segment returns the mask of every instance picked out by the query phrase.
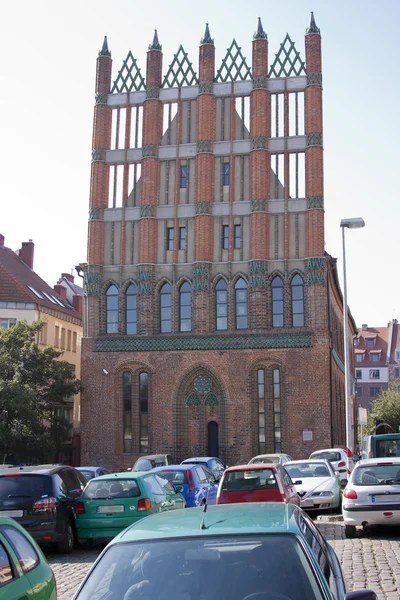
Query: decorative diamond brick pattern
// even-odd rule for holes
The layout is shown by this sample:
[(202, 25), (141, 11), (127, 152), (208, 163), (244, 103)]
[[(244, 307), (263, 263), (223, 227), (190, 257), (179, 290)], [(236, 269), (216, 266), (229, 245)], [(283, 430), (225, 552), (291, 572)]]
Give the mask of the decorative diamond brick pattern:
[(96, 93), (95, 96), (95, 103), (96, 105), (101, 104), (105, 104), (106, 106), (107, 102), (108, 94), (106, 93)]
[(320, 72), (311, 73), (313, 72), (307, 74), (307, 86), (314, 85), (322, 85), (322, 73)]
[(223, 60), (215, 78), (215, 82), (222, 82), (244, 80), (248, 80), (252, 78), (251, 71), (241, 51), (241, 46), (240, 48), (234, 38), (231, 45), (227, 50), (227, 54)]
[(84, 277), (83, 288), (83, 292), (84, 296), (101, 296), (100, 285), (100, 273), (96, 271), (90, 271), (90, 270), (85, 273)]
[(322, 209), (323, 207), (323, 195), (319, 195), (317, 196), (313, 196), (307, 197), (307, 203), (308, 209)]
[(105, 150), (101, 149), (93, 149), (91, 154), (92, 160), (92, 162), (103, 162), (105, 159)]
[(156, 213), (154, 205), (142, 205), (140, 208), (140, 217), (142, 218), (151, 217), (155, 217), (155, 213)]
[(257, 77), (253, 79), (253, 89), (267, 89), (268, 79), (268, 78), (264, 76), (262, 77)]
[(201, 201), (195, 203), (195, 211), (196, 215), (205, 214), (212, 214), (211, 206), (211, 202)]
[(307, 273), (306, 278), (306, 284), (323, 284), (326, 282), (325, 267), (325, 257), (313, 257), (306, 260), (306, 269)]
[(199, 83), (199, 94), (212, 94), (213, 92), (213, 82), (203, 82)]
[(151, 145), (144, 145), (142, 151), (142, 156), (143, 158), (150, 157), (156, 157), (157, 155), (157, 146), (153, 144), (149, 144)]
[(113, 85), (111, 92), (113, 93), (137, 91), (145, 89), (145, 81), (137, 64), (137, 62), (130, 50), (125, 60)]
[(249, 288), (266, 288), (266, 277), (263, 275), (253, 275), (249, 276), (248, 281)]
[(267, 208), (267, 202), (265, 198), (259, 198), (255, 199), (251, 199), (251, 212), (266, 212)]
[(263, 261), (251, 261), (249, 265), (249, 273), (250, 275), (261, 274), (266, 274), (267, 272), (267, 267), (265, 262)]
[(146, 88), (146, 98), (149, 99), (158, 99), (159, 97), (159, 87), (157, 86), (150, 86)]
[(310, 132), (312, 133), (307, 133), (306, 144), (307, 147), (316, 146), (322, 146), (322, 133), (318, 132)]
[(267, 140), (266, 136), (257, 136), (253, 138), (252, 139), (252, 150), (259, 149), (266, 149)]
[(99, 208), (90, 208), (89, 211), (89, 219), (90, 221), (95, 220), (100, 220), (101, 218), (101, 209)]
[(210, 153), (211, 151), (211, 141), (209, 140), (198, 140), (197, 143), (197, 152), (198, 154), (203, 153)]
[(305, 64), (300, 57), (300, 53), (296, 50), (295, 45), (287, 33), (284, 41), (283, 41), (272, 65), (271, 65), (268, 77), (297, 76), (302, 74), (306, 74)]
[(310, 333), (302, 335), (291, 335), (223, 336), (203, 336), (175, 338), (152, 338), (96, 339), (95, 344), (95, 351), (100, 352), (134, 352), (149, 351), (214, 350), (247, 349), (290, 348), (303, 348), (312, 347), (312, 341)]
[(164, 78), (162, 87), (172, 87), (176, 86), (181, 87), (185, 85), (188, 86), (194, 85), (198, 83), (198, 79), (191, 62), (188, 60), (188, 55), (181, 44), (178, 51), (174, 56), (174, 58)]

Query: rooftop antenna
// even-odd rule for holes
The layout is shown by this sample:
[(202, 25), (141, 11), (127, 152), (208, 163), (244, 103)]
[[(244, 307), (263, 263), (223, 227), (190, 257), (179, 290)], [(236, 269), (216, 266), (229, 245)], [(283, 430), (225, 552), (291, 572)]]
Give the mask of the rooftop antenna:
[[(200, 527), (201, 530), (206, 529), (206, 527), (204, 521), (204, 517), (203, 515), (202, 521)], [(206, 500), (203, 506), (203, 511), (201, 512), (205, 513), (207, 509), (207, 503)]]

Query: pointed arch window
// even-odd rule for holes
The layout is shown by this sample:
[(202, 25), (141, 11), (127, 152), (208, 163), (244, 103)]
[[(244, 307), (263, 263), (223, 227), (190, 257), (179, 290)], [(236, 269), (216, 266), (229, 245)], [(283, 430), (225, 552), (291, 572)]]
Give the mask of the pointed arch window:
[(126, 334), (131, 335), (137, 334), (137, 289), (135, 284), (130, 284), (126, 291)]
[(277, 275), (273, 280), (271, 285), (272, 289), (272, 309), (273, 327), (284, 327), (284, 299), (283, 295), (284, 291), (283, 280)]
[(122, 390), (123, 412), (123, 453), (132, 453), (132, 376), (131, 372), (127, 371), (122, 374)]
[(111, 285), (106, 292), (106, 305), (107, 333), (118, 333), (118, 291), (115, 285)]
[(192, 290), (191, 286), (188, 282), (184, 282), (180, 288), (179, 293), (180, 324), (180, 332), (190, 332), (192, 329), (191, 319), (192, 297)]
[(279, 368), (275, 368), (271, 370), (257, 369), (257, 382), (258, 424), (258, 451), (261, 454), (266, 452), (271, 442), (271, 435), (273, 435), (273, 444), (274, 452), (279, 453), (282, 451), (281, 407), (281, 377)]
[(236, 318), (236, 329), (247, 329), (248, 325), (248, 312), (247, 289), (247, 283), (240, 277), (235, 284), (235, 296)]
[(216, 285), (216, 330), (227, 330), (228, 326), (228, 299), (227, 284), (224, 279), (220, 279)]
[(147, 453), (149, 445), (148, 411), (148, 398), (149, 394), (148, 375), (145, 371), (139, 374), (139, 439), (140, 443), (139, 448), (139, 453)]
[(172, 289), (170, 283), (165, 283), (162, 287), (160, 291), (160, 327), (161, 333), (170, 333), (172, 330)]
[(303, 281), (300, 275), (296, 274), (293, 278), (291, 282), (292, 308), (292, 321), (293, 327), (304, 327), (304, 286)]

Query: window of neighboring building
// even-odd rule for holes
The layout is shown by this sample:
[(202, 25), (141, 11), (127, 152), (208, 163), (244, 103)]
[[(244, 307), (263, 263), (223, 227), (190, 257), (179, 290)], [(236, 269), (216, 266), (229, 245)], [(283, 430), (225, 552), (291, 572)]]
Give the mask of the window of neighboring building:
[(400, 360), (400, 349), (396, 349), (395, 354), (396, 352), (396, 360)]
[(284, 327), (284, 308), (283, 291), (284, 291), (282, 279), (278, 275), (273, 280), (271, 285), (272, 289), (272, 309), (273, 327)]
[(230, 182), (230, 163), (228, 162), (224, 162), (223, 165), (223, 185), (225, 186), (229, 186)]
[(7, 329), (15, 325), (16, 323), (16, 319), (12, 318), (1, 318), (0, 321), (0, 326)]
[(74, 331), (73, 333), (72, 344), (72, 351), (75, 352), (77, 351), (77, 332)]
[(172, 227), (168, 227), (167, 230), (167, 250), (173, 250), (174, 248), (174, 228)]
[(359, 338), (354, 338), (353, 341), (354, 348), (355, 346), (356, 348), (359, 344)]
[(356, 396), (357, 398), (361, 398), (362, 396), (362, 388), (360, 387), (356, 387)]
[(380, 391), (380, 387), (370, 387), (370, 397), (375, 397), (379, 395)]
[(130, 284), (126, 291), (126, 334), (131, 335), (137, 335), (137, 288), (135, 284)]
[(61, 338), (60, 347), (63, 349), (65, 349), (65, 342), (66, 332), (65, 328), (62, 327), (61, 330)]
[(371, 363), (372, 362), (379, 362), (380, 358), (380, 355), (375, 353), (376, 354), (370, 354)]
[(216, 326), (217, 330), (226, 330), (228, 327), (227, 317), (228, 305), (228, 298), (227, 285), (225, 279), (220, 279), (216, 286)]
[(180, 288), (179, 293), (180, 322), (180, 332), (191, 332), (191, 293), (192, 289), (190, 284), (188, 282), (184, 282)]
[(115, 285), (111, 285), (106, 292), (106, 303), (107, 325), (106, 333), (118, 333), (118, 291)]
[(398, 378), (400, 377), (400, 368), (396, 367), (395, 370), (395, 377)]
[(187, 186), (187, 165), (182, 165), (180, 168), (180, 188), (186, 188)]
[(373, 369), (369, 370), (369, 378), (372, 379), (379, 379), (380, 377), (380, 370), (378, 369)]
[(242, 240), (242, 230), (241, 225), (235, 225), (234, 228), (234, 247), (235, 249), (239, 249), (241, 248)]
[(356, 379), (361, 379), (362, 377), (362, 371), (360, 370), (356, 370)]
[(162, 287), (160, 291), (160, 325), (161, 333), (170, 333), (172, 330), (172, 289), (170, 283), (165, 283)]
[(59, 347), (59, 330), (60, 330), (59, 326), (55, 326), (54, 341), (54, 345), (55, 347)]
[(67, 350), (71, 351), (71, 344), (72, 334), (71, 330), (67, 330)]
[(148, 375), (145, 371), (139, 374), (139, 444), (140, 442), (139, 451), (141, 453), (147, 453), (148, 451), (149, 440), (148, 423)]
[(222, 245), (223, 249), (228, 249), (229, 245), (229, 226), (227, 225), (223, 225), (222, 228), (222, 232), (223, 238)]
[(179, 249), (182, 250), (186, 249), (186, 243), (187, 245), (186, 238), (186, 227), (180, 227), (179, 230)]
[(293, 327), (304, 327), (304, 287), (302, 278), (298, 274), (293, 277), (291, 282), (292, 302), (292, 321)]
[(359, 363), (363, 361), (363, 359), (364, 355), (362, 354), (356, 354), (355, 359), (356, 362)]
[(45, 344), (47, 344), (47, 322), (44, 322), (42, 327), (40, 331), (40, 343)]
[(373, 347), (375, 343), (375, 339), (373, 338), (367, 338), (366, 341), (366, 346), (369, 347)]
[(123, 415), (123, 453), (132, 453), (132, 376), (131, 372), (127, 371), (122, 374), (122, 393)]
[(236, 316), (236, 329), (247, 329), (248, 325), (248, 317), (247, 294), (247, 283), (240, 277), (235, 284), (235, 294)]

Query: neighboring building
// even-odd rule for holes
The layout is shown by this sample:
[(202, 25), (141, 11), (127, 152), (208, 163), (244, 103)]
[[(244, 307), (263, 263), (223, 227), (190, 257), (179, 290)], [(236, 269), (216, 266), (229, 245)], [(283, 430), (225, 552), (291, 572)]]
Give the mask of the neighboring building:
[(369, 327), (364, 323), (354, 339), (354, 346), (356, 389), (356, 396), (358, 405), (369, 409), (372, 400), (376, 398), (380, 393), (388, 388), (389, 375), (388, 358), (388, 345), (389, 327)]
[[(106, 38), (97, 61), (87, 259), (78, 269), (84, 274), (85, 326), (82, 353), (82, 461), (87, 464), (103, 464), (121, 469), (132, 465), (137, 455), (148, 452), (171, 452), (178, 460), (198, 454), (218, 455), (229, 464), (244, 462), (259, 452), (286, 452), (298, 459), (321, 447), (345, 446), (345, 420), (342, 301), (334, 258), (325, 253), (324, 214), (321, 37), (312, 15), (305, 37), (305, 63), (288, 34), (271, 61), (261, 19), (253, 39), (251, 68), (234, 39), (220, 66), (215, 64), (215, 47), (207, 25), (199, 50), (199, 69), (193, 66), (181, 45), (168, 68), (163, 67), (163, 55), (156, 31), (148, 52), (145, 79), (130, 51), (112, 85), (112, 62)], [(357, 328), (350, 317), (348, 347)]]
[(388, 325), (389, 329), (389, 348), (390, 352), (389, 363), (389, 383), (395, 383), (398, 387), (399, 392), (400, 390), (400, 328), (397, 319), (393, 319)]
[[(61, 358), (74, 366), (76, 378), (80, 378), (82, 325), (82, 289), (75, 286), (74, 293), (68, 297), (68, 291), (62, 281), (66, 278), (72, 286), (74, 277), (64, 274), (58, 285), (51, 287), (33, 271), (34, 245), (32, 240), (23, 243), (18, 253), (4, 246), (4, 236), (0, 234), (0, 326), (9, 328), (19, 320), (24, 320), (31, 324), (40, 319), (44, 321), (44, 325), (38, 336), (37, 342), (41, 346), (52, 345), (64, 351)], [(80, 394), (70, 400), (70, 405), (59, 406), (58, 412), (73, 424), (73, 433), (70, 440), (66, 445), (64, 454), (57, 459), (79, 465), (80, 443)]]

